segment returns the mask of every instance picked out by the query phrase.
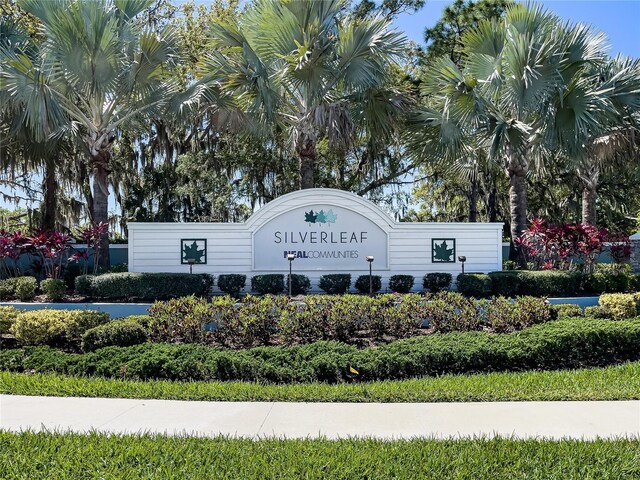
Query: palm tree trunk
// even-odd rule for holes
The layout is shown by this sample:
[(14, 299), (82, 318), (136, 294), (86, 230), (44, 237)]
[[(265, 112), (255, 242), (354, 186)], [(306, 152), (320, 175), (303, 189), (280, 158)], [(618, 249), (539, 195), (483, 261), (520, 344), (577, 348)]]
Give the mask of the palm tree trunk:
[(57, 208), (57, 187), (55, 165), (54, 157), (50, 156), (45, 159), (44, 186), (44, 197), (43, 201), (41, 226), (44, 231), (51, 231), (55, 229), (56, 214)]
[[(108, 223), (108, 184), (109, 164), (110, 154), (108, 150), (102, 150), (92, 157), (92, 164), (94, 169), (93, 186), (93, 203), (92, 208), (93, 212), (92, 219), (94, 223)], [(99, 245), (100, 249), (99, 262), (99, 266), (107, 270), (110, 265), (109, 250), (108, 229), (100, 240)]]
[(497, 200), (497, 189), (494, 183), (491, 188), (489, 195), (488, 204), (488, 210), (489, 222), (497, 222), (497, 208), (496, 204)]
[(469, 199), (470, 204), (469, 209), (469, 222), (477, 222), (478, 209), (478, 205), (479, 189), (477, 176), (471, 179)]
[[(512, 242), (523, 234), (527, 227), (527, 191), (526, 176), (527, 170), (526, 166), (521, 166), (517, 168), (510, 168), (508, 172), (510, 184), (509, 192), (510, 212), (510, 230)], [(514, 245), (510, 252), (510, 259), (519, 262), (522, 266), (526, 265), (526, 260), (523, 251)]]
[(597, 193), (595, 188), (591, 188), (588, 186), (584, 186), (582, 194), (582, 224), (595, 226), (597, 221), (596, 206)]
[(300, 134), (296, 147), (299, 158), (299, 175), (300, 189), (314, 188), (314, 173), (317, 154), (316, 149), (315, 141), (307, 135), (303, 134)]

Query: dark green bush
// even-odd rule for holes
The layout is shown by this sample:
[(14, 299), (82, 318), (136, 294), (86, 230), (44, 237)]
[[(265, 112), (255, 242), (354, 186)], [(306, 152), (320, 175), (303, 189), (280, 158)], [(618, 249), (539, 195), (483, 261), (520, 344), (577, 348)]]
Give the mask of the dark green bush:
[(37, 280), (33, 277), (26, 277), (17, 277), (15, 280), (15, 295), (19, 300), (24, 302), (33, 300), (37, 287)]
[(584, 316), (588, 318), (601, 319), (612, 319), (613, 315), (611, 311), (607, 308), (602, 306), (591, 306), (585, 308), (584, 312)]
[(511, 297), (525, 293), (522, 290), (522, 282), (519, 275), (522, 272), (514, 270), (510, 271), (492, 272), (488, 274), (491, 281), (491, 291), (493, 295)]
[(87, 296), (92, 296), (92, 290), (91, 290), (93, 282), (95, 275), (79, 275), (75, 277), (74, 282), (75, 291), (80, 295)]
[(319, 288), (328, 294), (344, 294), (348, 292), (351, 284), (351, 274), (328, 274), (320, 276)]
[[(299, 274), (291, 274), (291, 285), (292, 295), (296, 296), (299, 295), (306, 295), (311, 288), (311, 283), (309, 277)], [(288, 281), (288, 274), (287, 276), (287, 283)], [(288, 289), (288, 282), (287, 284), (287, 291)]]
[[(356, 289), (362, 294), (366, 294), (370, 293), (370, 275), (360, 275), (356, 280), (354, 285)], [(371, 275), (371, 289), (372, 293), (378, 292), (382, 288), (381, 276), (377, 275)]]
[(585, 274), (583, 280), (583, 289), (585, 293), (597, 294), (598, 295), (602, 293), (622, 293), (628, 291), (633, 285), (633, 277), (631, 274), (621, 271), (612, 270), (612, 271), (603, 270), (590, 274)]
[(278, 294), (285, 291), (284, 276), (283, 274), (266, 274), (262, 275), (257, 275), (252, 277), (251, 284), (252, 291), (262, 294)]
[(443, 291), (449, 290), (451, 285), (452, 279), (452, 275), (449, 273), (427, 273), (423, 278), (423, 288), (433, 293), (437, 293)]
[(64, 296), (67, 290), (67, 286), (64, 280), (60, 279), (45, 279), (40, 283), (40, 287), (43, 292), (49, 301), (57, 301), (61, 300)]
[(389, 280), (389, 288), (392, 292), (399, 293), (409, 293), (413, 287), (414, 283), (414, 277), (410, 275), (392, 275)]
[(82, 350), (86, 352), (92, 351), (109, 346), (116, 346), (123, 347), (135, 345), (146, 342), (147, 338), (147, 332), (141, 323), (135, 318), (124, 318), (122, 319), (117, 319), (90, 329), (85, 332), (82, 336)]
[(15, 278), (10, 278), (6, 279), (0, 280), (0, 300), (9, 300), (15, 298)]
[(492, 291), (492, 283), (489, 275), (480, 273), (469, 273), (457, 275), (457, 291), (464, 295), (482, 298), (490, 296)]
[(582, 280), (582, 275), (580, 272), (568, 271), (545, 270), (541, 271), (523, 271), (518, 273), (521, 283), (522, 291), (529, 295), (540, 296), (557, 296), (574, 295), (580, 291)]
[(357, 368), (361, 381), (391, 380), (448, 374), (461, 374), (500, 371), (548, 370), (603, 366), (640, 359), (640, 320), (613, 322), (601, 320), (567, 319), (539, 325), (511, 334), (494, 334), (483, 332), (458, 332), (410, 338), (374, 348), (362, 349), (336, 342), (321, 342), (295, 347), (262, 347), (238, 351), (222, 350), (200, 345), (143, 344), (130, 347), (108, 347), (86, 354), (69, 354), (45, 347), (0, 350), (0, 370), (17, 371), (56, 372), (69, 375), (138, 379), (155, 379), (207, 381), (227, 381), (232, 380), (274, 382), (339, 382), (350, 381), (349, 367)]
[(125, 299), (152, 300), (173, 298), (191, 295), (207, 296), (213, 284), (213, 276), (206, 274), (171, 273), (141, 273), (126, 272), (122, 273), (112, 273), (95, 276), (90, 279), (85, 276), (76, 277), (76, 287), (84, 291), (89, 282), (90, 296), (95, 298), (112, 299)]
[(245, 289), (246, 281), (246, 275), (240, 274), (221, 274), (218, 278), (218, 287), (221, 291), (230, 295), (234, 297), (238, 297), (241, 290)]
[(583, 316), (583, 312), (581, 307), (575, 304), (556, 304), (550, 306), (555, 313), (557, 318), (566, 318), (581, 317)]
[(38, 283), (35, 277), (24, 276), (22, 277), (17, 277), (0, 280), (0, 300), (18, 299), (21, 301), (30, 301), (34, 299)]

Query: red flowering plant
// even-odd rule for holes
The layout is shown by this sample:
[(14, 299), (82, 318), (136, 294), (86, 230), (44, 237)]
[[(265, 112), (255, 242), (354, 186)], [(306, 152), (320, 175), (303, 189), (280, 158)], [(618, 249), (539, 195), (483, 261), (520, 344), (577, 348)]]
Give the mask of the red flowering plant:
[(47, 278), (58, 279), (67, 261), (67, 253), (70, 247), (72, 238), (70, 236), (57, 231), (46, 232), (44, 231), (39, 231), (28, 237), (25, 246), (28, 252), (38, 257), (39, 263), (43, 269)]
[(101, 222), (87, 225), (84, 227), (77, 229), (74, 233), (79, 240), (87, 245), (86, 250), (74, 252), (70, 259), (79, 263), (82, 262), (83, 274), (87, 274), (89, 269), (89, 261), (93, 257), (93, 274), (98, 273), (100, 253), (101, 255), (100, 240), (108, 230), (108, 223)]
[(610, 249), (610, 254), (615, 263), (621, 263), (627, 260), (631, 253), (631, 243), (630, 239), (628, 235), (620, 234), (615, 235), (611, 235), (608, 240), (611, 242), (609, 247)]
[(20, 261), (21, 256), (28, 252), (28, 238), (23, 235), (21, 231), (9, 232), (2, 230), (0, 233), (0, 275), (3, 277), (16, 277), (22, 275), (22, 271)]
[(532, 219), (530, 226), (521, 237), (515, 239), (514, 243), (524, 251), (528, 261), (532, 262), (540, 269), (573, 269), (575, 260), (581, 260), (584, 265), (585, 270), (591, 272), (598, 256), (602, 251), (608, 235), (607, 230), (584, 224), (546, 225), (543, 219)]

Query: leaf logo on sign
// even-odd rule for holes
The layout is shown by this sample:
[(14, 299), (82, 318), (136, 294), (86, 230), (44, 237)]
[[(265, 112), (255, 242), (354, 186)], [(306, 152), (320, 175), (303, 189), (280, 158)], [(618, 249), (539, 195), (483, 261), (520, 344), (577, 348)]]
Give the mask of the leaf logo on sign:
[(337, 218), (337, 214), (335, 214), (331, 208), (326, 212), (322, 209), (316, 213), (312, 210), (305, 212), (305, 220), (311, 227), (311, 224), (329, 224), (336, 223)]

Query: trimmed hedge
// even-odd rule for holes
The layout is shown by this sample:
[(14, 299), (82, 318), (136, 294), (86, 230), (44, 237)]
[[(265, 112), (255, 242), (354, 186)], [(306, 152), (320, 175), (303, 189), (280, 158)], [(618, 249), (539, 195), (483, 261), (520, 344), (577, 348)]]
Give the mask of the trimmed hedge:
[(37, 289), (38, 283), (35, 277), (25, 276), (20, 277), (16, 277), (0, 280), (0, 300), (6, 300), (17, 299), (24, 302), (33, 300)]
[(251, 284), (252, 291), (262, 294), (278, 294), (285, 291), (284, 276), (283, 274), (266, 274), (262, 275), (257, 275), (252, 277)]
[(328, 294), (346, 294), (349, 290), (351, 283), (351, 274), (328, 274), (320, 276), (319, 284), (319, 288)]
[(17, 341), (23, 345), (67, 345), (78, 346), (84, 333), (88, 330), (109, 321), (108, 314), (101, 312), (89, 310), (45, 310), (23, 311), (17, 316), (10, 329), (11, 333), (15, 335)]
[(414, 277), (410, 275), (392, 275), (389, 280), (389, 288), (392, 292), (405, 294), (410, 292), (413, 287), (414, 283)]
[[(299, 295), (306, 295), (311, 288), (311, 282), (308, 276), (298, 274), (291, 274), (291, 281), (292, 295), (296, 296)], [(288, 274), (287, 277), (287, 285), (286, 287), (288, 291)]]
[(481, 298), (490, 296), (492, 292), (492, 283), (489, 275), (478, 273), (470, 273), (466, 274), (460, 274), (457, 278), (457, 291), (463, 295), (477, 297)]
[(609, 313), (612, 319), (617, 320), (627, 319), (636, 317), (640, 308), (640, 293), (632, 294), (626, 294), (618, 293), (616, 294), (604, 294), (599, 297), (599, 305)]
[(371, 275), (371, 283), (370, 280), (370, 275), (360, 275), (356, 280), (354, 285), (356, 289), (359, 293), (364, 294), (370, 294), (370, 282), (371, 286), (372, 293), (378, 292), (382, 288), (381, 276), (377, 275)]
[(449, 290), (452, 282), (452, 275), (449, 273), (427, 273), (423, 278), (423, 288), (433, 293), (437, 293), (443, 291)]
[(43, 280), (40, 284), (40, 287), (42, 291), (46, 296), (48, 300), (55, 302), (61, 300), (64, 296), (67, 290), (67, 286), (64, 280), (60, 279), (50, 279), (52, 278)]
[(567, 319), (535, 326), (513, 334), (492, 334), (484, 332), (473, 332), (441, 334), (398, 341), (384, 346), (362, 349), (336, 342), (321, 342), (295, 347), (262, 347), (238, 351), (223, 350), (199, 345), (144, 344), (130, 347), (108, 347), (86, 354), (71, 354), (44, 347), (0, 351), (0, 369), (11, 371), (55, 372), (68, 375), (108, 377), (112, 378), (217, 381), (241, 380), (283, 383), (320, 381), (325, 382), (353, 381), (349, 367), (357, 369), (361, 381), (392, 380), (427, 376), (500, 371), (549, 370), (602, 366), (640, 359), (640, 320), (613, 322), (602, 320)]
[(10, 306), (0, 306), (0, 335), (4, 334), (8, 334), (12, 325), (14, 324), (16, 319), (21, 312), (22, 311)]
[(110, 346), (126, 347), (143, 343), (147, 341), (147, 331), (138, 319), (138, 315), (121, 319), (117, 319), (90, 329), (85, 332), (82, 336), (82, 350), (86, 352), (91, 351)]
[(157, 300), (181, 297), (190, 295), (207, 296), (213, 285), (213, 276), (206, 274), (171, 273), (144, 273), (124, 272), (122, 273), (112, 273), (95, 276), (85, 275), (77, 277), (75, 282), (78, 293), (96, 298), (107, 299), (118, 299)]
[(554, 311), (558, 319), (559, 318), (570, 318), (581, 317), (583, 316), (583, 312), (582, 308), (578, 305), (574, 304), (557, 304), (551, 305), (552, 311)]
[(612, 319), (612, 314), (607, 308), (600, 306), (590, 306), (585, 308), (584, 316), (588, 318), (601, 319)]
[(221, 291), (230, 295), (234, 297), (238, 297), (241, 290), (245, 289), (246, 279), (246, 275), (240, 274), (221, 274), (218, 278), (218, 287)]
[(622, 292), (638, 288), (637, 276), (632, 275), (623, 270), (610, 270), (587, 274), (577, 271), (544, 270), (540, 271), (524, 270), (513, 270), (494, 272), (487, 274), (475, 273), (458, 276), (458, 291), (470, 296), (483, 297), (490, 295), (505, 296), (509, 297), (519, 295), (550, 296), (572, 296), (578, 294), (600, 294), (606, 292)]

